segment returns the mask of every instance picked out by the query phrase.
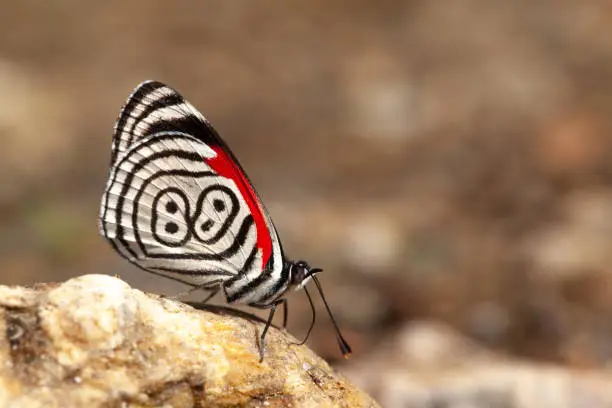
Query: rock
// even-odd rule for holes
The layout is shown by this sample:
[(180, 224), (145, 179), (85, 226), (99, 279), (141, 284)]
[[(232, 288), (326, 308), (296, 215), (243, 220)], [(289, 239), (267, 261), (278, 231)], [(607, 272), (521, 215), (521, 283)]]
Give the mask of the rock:
[(132, 288), (119, 279), (105, 275), (85, 275), (58, 285), (38, 285), (32, 288), (0, 286), (1, 325), (5, 335), (0, 341), (0, 357), (3, 369), (0, 375), (0, 407), (157, 407), (378, 407), (377, 403), (338, 374), (306, 347), (292, 345), (296, 340), (282, 331), (271, 328), (266, 338), (265, 360), (259, 363), (258, 335), (263, 328), (263, 323), (227, 313), (220, 314), (195, 309), (179, 302), (146, 294)]
[(441, 324), (419, 322), (407, 326), (366, 358), (347, 364), (341, 371), (369, 391), (387, 408), (404, 407), (472, 407), (477, 408), (504, 407), (527, 408), (572, 408), (576, 407), (603, 408), (612, 406), (612, 376), (605, 372), (581, 370), (509, 359), (498, 356)]

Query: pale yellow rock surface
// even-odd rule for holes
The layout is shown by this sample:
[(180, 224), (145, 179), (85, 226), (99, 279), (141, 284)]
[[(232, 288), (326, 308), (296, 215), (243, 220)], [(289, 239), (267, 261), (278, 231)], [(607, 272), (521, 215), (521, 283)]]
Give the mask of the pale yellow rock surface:
[(34, 288), (0, 286), (0, 331), (6, 335), (0, 338), (0, 357), (2, 361), (2, 372), (0, 376), (0, 407), (218, 407), (378, 407), (377, 403), (334, 371), (308, 348), (290, 344), (296, 340), (282, 331), (271, 329), (268, 334), (264, 361), (259, 363), (258, 336), (263, 327), (262, 323), (242, 317), (196, 310), (177, 301), (151, 296), (130, 287), (121, 280), (105, 275), (85, 275), (58, 285), (40, 285)]

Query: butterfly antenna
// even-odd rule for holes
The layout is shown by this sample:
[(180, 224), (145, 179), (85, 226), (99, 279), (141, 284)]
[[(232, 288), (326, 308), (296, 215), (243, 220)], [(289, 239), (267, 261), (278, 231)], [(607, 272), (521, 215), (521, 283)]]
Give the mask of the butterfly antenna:
[(308, 291), (306, 287), (303, 288), (303, 289), (307, 296), (311, 307), (312, 313), (312, 319), (306, 335), (304, 339), (300, 342), (295, 344), (297, 345), (301, 345), (305, 344), (309, 337), (315, 324), (316, 318), (316, 310), (311, 296)]
[(340, 349), (344, 357), (344, 358), (348, 358), (352, 351), (350, 347), (346, 341), (343, 337), (330, 309), (326, 300), (324, 296), (322, 288), (316, 276), (312, 275), (312, 278), (316, 285), (320, 294), (326, 309), (329, 315), (336, 332), (337, 341)]

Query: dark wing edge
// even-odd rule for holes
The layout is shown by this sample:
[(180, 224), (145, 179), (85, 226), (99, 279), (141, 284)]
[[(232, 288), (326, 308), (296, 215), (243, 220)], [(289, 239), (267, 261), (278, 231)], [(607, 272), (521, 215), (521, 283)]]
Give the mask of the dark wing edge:
[(114, 128), (111, 163), (114, 164), (121, 155), (125, 152), (138, 140), (155, 133), (166, 131), (176, 131), (189, 134), (211, 147), (217, 145), (227, 150), (227, 146), (208, 122), (200, 113), (175, 90), (161, 82), (154, 80), (147, 80), (138, 85), (132, 92), (123, 107)]

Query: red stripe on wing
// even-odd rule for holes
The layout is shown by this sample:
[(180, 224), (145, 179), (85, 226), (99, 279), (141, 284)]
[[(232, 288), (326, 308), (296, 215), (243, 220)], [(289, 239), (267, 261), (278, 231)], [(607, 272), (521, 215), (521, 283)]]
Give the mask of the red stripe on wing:
[(220, 147), (212, 147), (216, 153), (216, 157), (206, 160), (208, 165), (219, 175), (233, 180), (238, 188), (242, 196), (246, 202), (253, 217), (257, 233), (257, 246), (262, 252), (262, 271), (272, 255), (272, 242), (263, 209), (256, 194), (247, 178), (232, 158)]

